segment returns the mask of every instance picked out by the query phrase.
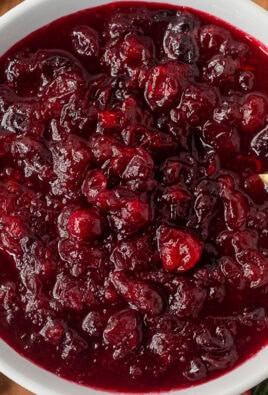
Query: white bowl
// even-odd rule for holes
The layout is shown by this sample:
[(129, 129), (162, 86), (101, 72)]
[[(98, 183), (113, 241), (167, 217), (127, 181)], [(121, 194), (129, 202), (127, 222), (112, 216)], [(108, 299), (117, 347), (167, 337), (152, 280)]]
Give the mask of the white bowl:
[[(27, 35), (42, 26), (58, 18), (82, 9), (110, 3), (112, 0), (27, 0), (0, 18), (0, 56), (14, 44)], [(50, 373), (28, 361), (13, 350), (4, 341), (0, 340), (0, 371), (24, 387), (33, 392), (42, 395), (88, 395), (109, 394), (108, 392), (98, 391), (69, 382)], [(268, 13), (248, 0), (154, 0), (154, 2), (188, 6), (214, 15), (228, 22), (246, 32), (263, 43), (263, 50), (268, 51), (268, 32)], [(201, 385), (191, 387), (187, 389), (167, 392), (171, 395), (237, 395), (268, 377), (268, 345), (247, 361), (225, 375)], [(168, 393), (160, 393), (164, 395)]]

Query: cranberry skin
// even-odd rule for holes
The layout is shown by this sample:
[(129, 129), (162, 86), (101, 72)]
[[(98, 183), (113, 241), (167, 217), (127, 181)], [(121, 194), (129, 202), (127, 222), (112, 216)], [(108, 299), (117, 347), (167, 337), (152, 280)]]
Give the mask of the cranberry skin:
[(193, 235), (185, 230), (181, 230), (163, 225), (158, 229), (157, 233), (158, 247), (164, 268), (170, 271), (175, 270), (179, 272), (184, 272), (194, 267), (199, 260), (201, 256), (203, 249), (202, 242)]
[(128, 302), (136, 307), (141, 313), (145, 314), (147, 313), (153, 316), (159, 314), (163, 311), (164, 307), (164, 301), (162, 296), (153, 286), (146, 282), (142, 281), (138, 281), (127, 279), (123, 271), (118, 272), (114, 272), (112, 276), (112, 280), (115, 287), (118, 293), (124, 297)]
[(2, 308), (2, 307), (7, 311), (13, 310), (11, 309), (15, 307), (17, 297), (16, 294), (16, 284), (13, 282), (9, 281), (3, 282), (5, 281), (1, 281), (0, 290), (0, 308)]
[(102, 235), (103, 229), (102, 223), (102, 219), (97, 211), (93, 209), (81, 209), (72, 213), (69, 218), (68, 223), (68, 229), (71, 235), (81, 240), (86, 241), (94, 240)]
[(97, 57), (99, 54), (99, 40), (98, 33), (93, 29), (88, 26), (84, 25), (85, 26), (78, 26), (72, 31), (71, 35), (73, 48), (76, 53), (81, 56), (86, 57)]
[(264, 125), (268, 110), (268, 98), (259, 94), (250, 94), (245, 101), (241, 109), (243, 116), (241, 123), (241, 127), (242, 131), (250, 133), (256, 132), (260, 130)]
[(196, 330), (195, 335), (195, 341), (198, 348), (204, 352), (214, 354), (223, 353), (223, 354), (233, 349), (234, 343), (234, 339), (230, 331), (226, 327), (222, 326), (218, 326), (210, 330), (210, 329), (205, 326), (202, 326)]
[(52, 193), (57, 196), (62, 196), (63, 194), (65, 198), (70, 199), (78, 194), (81, 194), (81, 185), (83, 181), (87, 170), (91, 162), (92, 155), (87, 141), (74, 135), (69, 135), (66, 140), (51, 144), (50, 150), (52, 154), (53, 162), (53, 169), (57, 179), (52, 184)]
[(142, 340), (142, 331), (140, 318), (137, 311), (128, 309), (129, 310), (123, 310), (116, 313), (110, 317), (106, 326), (103, 333), (103, 337), (105, 342), (111, 346), (115, 348), (121, 348), (128, 353), (133, 351), (137, 349), (140, 345)]
[(230, 125), (239, 126), (241, 123), (242, 118), (241, 109), (241, 104), (235, 101), (224, 101), (221, 105), (215, 108), (214, 111), (213, 117), (216, 122), (219, 123)]
[(179, 283), (176, 292), (174, 296), (170, 307), (173, 312), (177, 317), (182, 318), (187, 317), (191, 317), (197, 318), (202, 308), (207, 296), (207, 291), (203, 288), (194, 285), (187, 281), (182, 279)]
[(57, 300), (66, 308), (78, 312), (82, 310), (83, 306), (83, 296), (78, 282), (65, 275), (58, 275), (53, 290), (53, 297)]

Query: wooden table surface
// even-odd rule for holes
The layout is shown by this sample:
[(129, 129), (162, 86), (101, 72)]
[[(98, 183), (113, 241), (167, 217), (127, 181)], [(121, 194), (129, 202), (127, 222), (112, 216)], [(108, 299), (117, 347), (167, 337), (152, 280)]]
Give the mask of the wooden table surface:
[[(0, 395), (33, 395), (33, 394), (7, 379), (2, 375), (0, 373)], [(0, 15), (1, 15), (16, 5), (22, 2), (22, 0), (0, 0)], [(255, 0), (255, 2), (268, 10), (268, 0)]]

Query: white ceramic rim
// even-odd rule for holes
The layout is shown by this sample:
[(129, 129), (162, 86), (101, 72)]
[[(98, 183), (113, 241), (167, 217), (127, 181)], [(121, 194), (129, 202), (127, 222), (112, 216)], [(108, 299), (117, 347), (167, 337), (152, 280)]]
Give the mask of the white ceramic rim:
[[(0, 41), (1, 55), (19, 40), (38, 28), (60, 17), (77, 11), (83, 8), (87, 8), (112, 2), (111, 0), (27, 0), (16, 7), (0, 18)], [(0, 339), (0, 371), (22, 386), (35, 393), (46, 395), (96, 395), (103, 394), (111, 395), (111, 392), (107, 392), (77, 385), (61, 378), (41, 368), (22, 357), (4, 342)], [(263, 50), (268, 52), (268, 31), (268, 13), (250, 0), (226, 0), (222, 1), (216, 0), (154, 0), (154, 2), (188, 6), (211, 14), (221, 18), (251, 35), (264, 44)], [(200, 385), (180, 390), (175, 390), (168, 392), (161, 392), (161, 395), (236, 395), (252, 387), (264, 379), (268, 377), (268, 345), (247, 361), (221, 377)], [(249, 14), (251, 18), (246, 18)]]

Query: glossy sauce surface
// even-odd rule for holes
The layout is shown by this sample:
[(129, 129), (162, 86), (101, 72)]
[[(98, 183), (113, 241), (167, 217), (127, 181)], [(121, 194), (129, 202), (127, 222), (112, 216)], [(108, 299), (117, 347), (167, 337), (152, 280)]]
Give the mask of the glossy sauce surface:
[(257, 174), (268, 171), (268, 74), (268, 58), (255, 42), (213, 18), (189, 10), (157, 5), (144, 5), (140, 3), (103, 6), (64, 18), (38, 31), (20, 43), (0, 60), (0, 78), (0, 335), (17, 350), (40, 365), (70, 380), (101, 388), (125, 391), (148, 391), (186, 386), (215, 377), (243, 361), (266, 344), (268, 336), (268, 193)]

